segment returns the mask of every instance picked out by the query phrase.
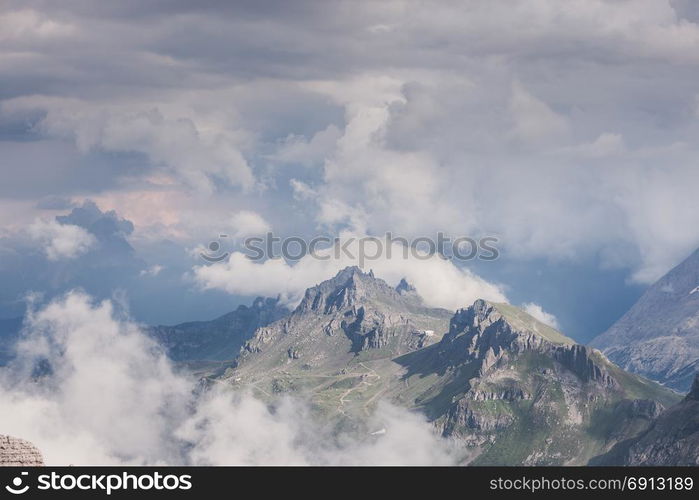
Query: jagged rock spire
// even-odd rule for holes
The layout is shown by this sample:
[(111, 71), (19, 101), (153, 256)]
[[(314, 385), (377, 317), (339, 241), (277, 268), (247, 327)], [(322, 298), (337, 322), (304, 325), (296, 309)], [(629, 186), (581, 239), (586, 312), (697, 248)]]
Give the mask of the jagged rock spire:
[(334, 277), (306, 290), (304, 297), (298, 307), (296, 312), (306, 312), (312, 310), (327, 313), (353, 307), (373, 298), (380, 297), (390, 301), (399, 301), (404, 300), (399, 292), (392, 288), (383, 280), (375, 277), (372, 270), (366, 273), (356, 266), (352, 266), (343, 269)]

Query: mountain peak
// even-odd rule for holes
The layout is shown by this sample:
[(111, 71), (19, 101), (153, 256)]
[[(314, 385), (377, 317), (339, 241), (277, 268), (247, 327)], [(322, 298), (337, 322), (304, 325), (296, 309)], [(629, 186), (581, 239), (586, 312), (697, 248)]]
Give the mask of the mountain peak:
[(316, 367), (326, 364), (331, 367), (339, 359), (347, 361), (362, 351), (373, 349), (379, 350), (385, 355), (397, 356), (436, 343), (447, 328), (452, 312), (445, 309), (426, 307), (416, 294), (401, 295), (396, 289), (377, 277), (371, 272), (365, 272), (353, 265), (341, 270), (333, 277), (307, 289), (302, 300), (289, 317), (260, 329), (247, 343), (239, 361), (243, 364), (261, 362), (270, 363), (273, 367), (280, 355), (300, 364), (305, 363)]
[(304, 297), (297, 308), (299, 312), (313, 310), (328, 313), (360, 304), (373, 299), (378, 299), (385, 302), (398, 302), (404, 299), (397, 290), (389, 286), (384, 280), (375, 277), (373, 271), (366, 273), (356, 266), (350, 266), (339, 271), (334, 277), (306, 290)]

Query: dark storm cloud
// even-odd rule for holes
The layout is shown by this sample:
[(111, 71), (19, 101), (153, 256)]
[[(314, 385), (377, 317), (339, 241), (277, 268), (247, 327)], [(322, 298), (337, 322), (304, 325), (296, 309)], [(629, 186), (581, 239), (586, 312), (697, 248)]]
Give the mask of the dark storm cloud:
[[(565, 64), (569, 59), (601, 65), (627, 64), (637, 58), (666, 58), (673, 48), (653, 47), (643, 32), (607, 30), (597, 25), (600, 7), (583, 8), (578, 4), (559, 17), (558, 24), (549, 23), (547, 8), (534, 2), (528, 9), (505, 3), (490, 7), (487, 2), (476, 3), (352, 2), (23, 2), (8, 2), (9, 10), (34, 8), (67, 30), (61, 38), (24, 37), (5, 41), (7, 50), (29, 51), (36, 60), (15, 63), (35, 86), (39, 78), (46, 88), (71, 95), (71, 82), (88, 95), (103, 92), (134, 92), (129, 86), (190, 88), (194, 87), (211, 88), (234, 80), (264, 77), (300, 80), (315, 78), (338, 78), (362, 71), (392, 68), (419, 68), (463, 71), (473, 67), (473, 57), (504, 58), (521, 67), (544, 60), (549, 65)], [(8, 89), (21, 90), (22, 77), (8, 80)], [(530, 26), (519, 17), (525, 13), (531, 17)]]
[(37, 199), (59, 195), (66, 196), (96, 193), (119, 186), (121, 177), (140, 174), (147, 170), (146, 161), (137, 155), (82, 155), (66, 142), (28, 140), (23, 142), (11, 141), (0, 141), (0, 170), (2, 174), (2, 183), (0, 183), (0, 197), (8, 199)]

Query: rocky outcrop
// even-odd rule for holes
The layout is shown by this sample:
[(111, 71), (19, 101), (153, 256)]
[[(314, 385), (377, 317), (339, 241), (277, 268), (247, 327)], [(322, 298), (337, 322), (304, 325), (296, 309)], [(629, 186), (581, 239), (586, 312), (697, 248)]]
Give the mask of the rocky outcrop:
[[(473, 400), (466, 398), (462, 398), (448, 410), (442, 429), (443, 436), (451, 436), (458, 435), (463, 438), (467, 435), (467, 431), (492, 432), (505, 429), (513, 423), (515, 419), (513, 415), (507, 412), (498, 412), (492, 411), (480, 405), (474, 404)], [(477, 438), (471, 437), (472, 442), (477, 442)]]
[(0, 466), (20, 466), (24, 467), (33, 466), (44, 466), (43, 458), (40, 452), (34, 445), (27, 441), (20, 439), (4, 435), (0, 435)]
[(590, 381), (596, 382), (608, 388), (612, 388), (618, 385), (615, 379), (610, 375), (605, 367), (600, 363), (601, 359), (595, 356), (594, 350), (582, 345), (577, 344), (572, 346), (557, 346), (551, 350), (552, 357), (558, 361), (585, 382)]
[(361, 306), (353, 307), (346, 311), (340, 325), (346, 336), (352, 341), (354, 352), (370, 349), (380, 349), (387, 346), (391, 338), (401, 334), (405, 334), (407, 330), (416, 330), (409, 318), (397, 313), (384, 312), (378, 309)]
[(524, 328), (509, 320), (505, 314), (495, 305), (479, 299), (471, 307), (457, 311), (452, 320), (449, 332), (440, 343), (445, 356), (451, 358), (452, 363), (474, 360), (480, 363), (479, 375), (483, 376), (502, 359), (528, 351), (535, 351), (554, 359), (585, 382), (593, 381), (607, 387), (615, 387), (616, 383), (601, 362), (603, 358), (592, 349), (574, 342), (562, 336), (548, 337), (537, 330)]

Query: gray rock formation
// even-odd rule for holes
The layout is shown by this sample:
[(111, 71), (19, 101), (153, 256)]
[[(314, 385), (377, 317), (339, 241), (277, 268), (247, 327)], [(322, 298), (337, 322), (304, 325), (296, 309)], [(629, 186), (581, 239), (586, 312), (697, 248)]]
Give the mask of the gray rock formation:
[(0, 435), (0, 466), (44, 466), (43, 458), (39, 450), (32, 444), (27, 441), (20, 439), (4, 435)]
[(631, 309), (606, 332), (595, 339), (589, 344), (602, 350), (608, 358), (626, 370), (637, 373), (682, 392), (688, 391), (695, 374), (699, 369), (699, 250), (693, 254), (650, 287)]
[(495, 305), (479, 299), (472, 307), (458, 311), (452, 320), (450, 330), (440, 344), (446, 346), (455, 356), (482, 362), (479, 373), (485, 374), (491, 366), (497, 363), (502, 356), (513, 355), (528, 351), (535, 351), (545, 355), (556, 361), (584, 381), (595, 381), (605, 386), (614, 387), (616, 382), (609, 374), (599, 356), (595, 356), (592, 349), (579, 344), (531, 318), (531, 328), (520, 323), (525, 314), (511, 306), (504, 304)]
[(608, 453), (592, 460), (590, 464), (597, 465), (665, 466), (699, 466), (699, 375), (697, 375), (691, 390), (682, 402), (670, 408), (659, 415), (648, 429), (638, 436), (620, 443)]

